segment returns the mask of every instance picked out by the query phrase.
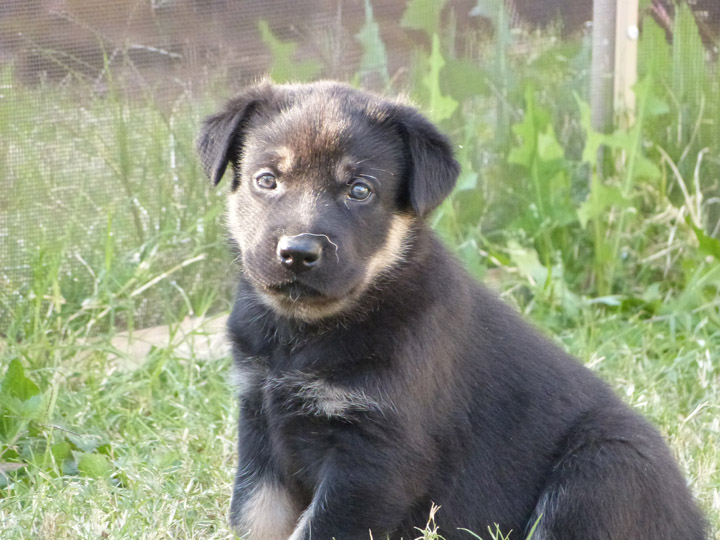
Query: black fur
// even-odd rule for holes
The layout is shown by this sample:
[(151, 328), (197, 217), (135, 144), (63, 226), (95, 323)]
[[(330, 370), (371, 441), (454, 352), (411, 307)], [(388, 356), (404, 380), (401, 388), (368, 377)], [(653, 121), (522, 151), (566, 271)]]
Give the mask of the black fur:
[[(459, 171), (447, 139), (413, 109), (335, 83), (253, 87), (208, 120), (197, 144), (208, 175), (217, 183), (230, 160), (236, 173), (229, 206), (232, 233), (240, 247), (243, 269), (229, 326), (236, 364), (244, 382), (240, 392), (239, 464), (231, 512), (232, 522), (252, 540), (326, 540), (383, 539), (417, 539), (433, 503), (441, 506), (436, 519), (446, 540), (471, 537), (459, 527), (484, 535), (495, 522), (513, 539), (522, 539), (537, 521), (534, 540), (703, 540), (703, 521), (665, 443), (653, 427), (622, 403), (600, 379), (539, 334), (467, 275), (424, 223), (424, 218), (451, 190)], [(318, 266), (298, 275), (279, 264), (275, 250), (279, 237), (306, 234), (327, 238)], [(388, 230), (403, 222), (401, 256), (378, 255), (391, 240)], [(347, 198), (348, 187), (360, 177), (375, 191), (367, 202)], [(257, 188), (257, 176), (268, 169), (277, 180), (276, 189)], [(257, 494), (268, 485), (282, 495), (270, 504)], [(369, 261), (377, 256), (382, 266), (377, 272)]]

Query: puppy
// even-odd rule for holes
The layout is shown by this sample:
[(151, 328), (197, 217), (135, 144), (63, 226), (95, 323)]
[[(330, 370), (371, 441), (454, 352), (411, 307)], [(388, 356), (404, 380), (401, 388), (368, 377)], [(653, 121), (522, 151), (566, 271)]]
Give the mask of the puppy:
[(230, 163), (233, 173), (227, 213), (230, 232), (243, 264), (235, 304), (228, 325), (240, 378), (239, 462), (231, 506), (231, 523), (248, 540), (415, 539), (435, 502), (440, 534), (447, 540), (470, 538), (462, 527), (482, 534), (495, 523), (511, 539), (523, 539), (535, 525), (533, 540), (703, 540), (704, 522), (666, 445), (654, 428), (623, 404), (603, 382), (523, 322), (514, 312), (470, 278), (429, 229), (425, 219), (452, 190), (459, 170), (448, 140), (414, 109), (340, 84), (326, 82), (307, 85), (259, 85), (248, 89), (205, 122), (197, 146), (206, 173), (216, 185)]

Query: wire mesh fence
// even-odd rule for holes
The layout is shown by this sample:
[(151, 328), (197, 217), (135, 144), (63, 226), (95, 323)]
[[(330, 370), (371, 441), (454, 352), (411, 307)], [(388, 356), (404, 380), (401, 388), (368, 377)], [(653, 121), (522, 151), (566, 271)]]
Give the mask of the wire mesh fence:
[[(464, 223), (483, 224), (488, 232), (518, 217), (518, 197), (527, 187), (507, 178), (501, 162), (514, 138), (513, 126), (521, 122), (529, 91), (560, 116), (588, 96), (592, 1), (468, 0), (123, 0), (4, 0), (0, 6), (0, 249), (1, 320), (7, 322), (20, 304), (44, 311), (60, 310), (69, 304), (98, 324), (144, 324), (182, 312), (193, 312), (218, 303), (217, 283), (228, 283), (226, 246), (222, 229), (222, 190), (211, 191), (204, 183), (194, 156), (193, 139), (201, 118), (241, 86), (268, 74), (277, 81), (335, 78), (382, 92), (408, 92), (457, 142), (464, 171), (460, 181), (464, 202), (455, 207)], [(644, 1), (642, 11), (652, 23), (654, 46), (670, 47), (677, 23), (676, 6), (663, 0)], [(696, 0), (691, 11), (707, 61), (712, 59), (718, 12), (711, 0)], [(561, 187), (579, 202), (587, 192), (586, 172), (580, 170)], [(555, 126), (571, 151), (582, 152), (576, 124)], [(688, 65), (687, 69), (707, 71), (703, 60)], [(434, 225), (451, 229), (444, 213)]]

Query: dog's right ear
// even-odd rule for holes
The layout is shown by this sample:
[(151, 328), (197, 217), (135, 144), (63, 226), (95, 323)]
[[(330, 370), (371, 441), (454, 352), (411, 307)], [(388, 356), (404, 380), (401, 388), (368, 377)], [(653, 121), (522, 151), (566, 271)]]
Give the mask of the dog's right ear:
[(205, 173), (215, 186), (222, 178), (229, 162), (237, 164), (240, 157), (239, 153), (242, 142), (244, 124), (261, 103), (268, 100), (272, 92), (271, 84), (262, 84), (249, 89), (227, 103), (223, 111), (206, 118), (196, 141), (196, 148)]

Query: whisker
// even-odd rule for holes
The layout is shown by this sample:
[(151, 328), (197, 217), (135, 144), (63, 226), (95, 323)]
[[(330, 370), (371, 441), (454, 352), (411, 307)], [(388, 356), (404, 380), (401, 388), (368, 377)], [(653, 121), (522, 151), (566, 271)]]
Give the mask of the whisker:
[(335, 253), (338, 264), (340, 262), (339, 253), (339, 246), (329, 238), (329, 236), (325, 234), (311, 233), (301, 233), (296, 235), (290, 236), (287, 238), (293, 238), (304, 235), (314, 236), (319, 237), (324, 237), (335, 249)]

